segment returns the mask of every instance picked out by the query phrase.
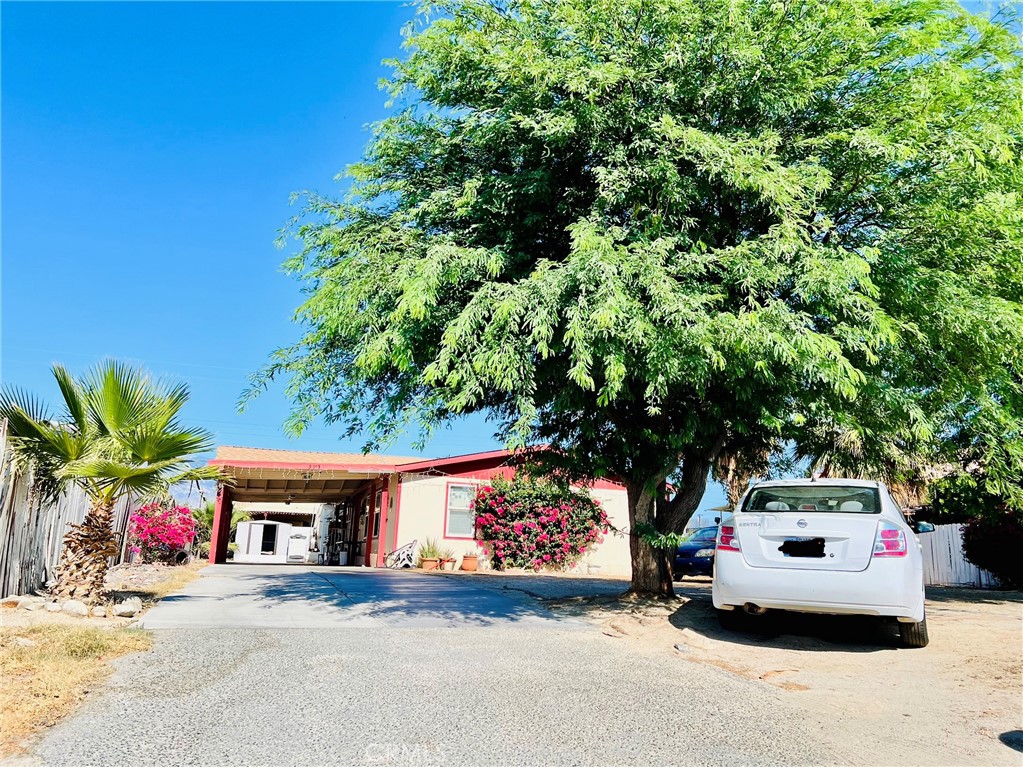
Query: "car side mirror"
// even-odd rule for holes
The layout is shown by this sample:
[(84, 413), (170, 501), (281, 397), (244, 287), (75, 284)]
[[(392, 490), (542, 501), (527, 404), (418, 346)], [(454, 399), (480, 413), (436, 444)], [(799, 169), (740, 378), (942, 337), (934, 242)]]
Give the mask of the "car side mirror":
[(930, 533), (935, 531), (935, 527), (932, 523), (924, 521), (920, 521), (915, 524), (915, 531), (917, 534), (926, 533)]

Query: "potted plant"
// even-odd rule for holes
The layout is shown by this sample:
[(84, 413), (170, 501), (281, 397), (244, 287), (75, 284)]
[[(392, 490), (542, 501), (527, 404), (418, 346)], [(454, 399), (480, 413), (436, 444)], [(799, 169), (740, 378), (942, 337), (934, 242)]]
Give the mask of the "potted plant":
[(420, 547), (417, 566), (424, 570), (432, 570), (439, 568), (441, 557), (441, 553), (436, 541), (432, 539), (427, 539)]
[(450, 548), (440, 551), (440, 568), (447, 571), (454, 571), (456, 560), (454, 550)]
[(476, 571), (478, 568), (478, 555), (474, 553), (463, 555), (461, 566), (462, 571)]

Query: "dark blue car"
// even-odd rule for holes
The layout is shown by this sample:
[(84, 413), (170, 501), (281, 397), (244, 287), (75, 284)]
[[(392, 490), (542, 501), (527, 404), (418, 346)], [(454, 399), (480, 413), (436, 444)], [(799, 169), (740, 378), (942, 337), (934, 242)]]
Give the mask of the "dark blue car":
[(673, 574), (676, 580), (687, 575), (700, 575), (711, 576), (713, 571), (714, 553), (716, 538), (718, 530), (717, 526), (697, 528), (677, 549), (673, 565)]

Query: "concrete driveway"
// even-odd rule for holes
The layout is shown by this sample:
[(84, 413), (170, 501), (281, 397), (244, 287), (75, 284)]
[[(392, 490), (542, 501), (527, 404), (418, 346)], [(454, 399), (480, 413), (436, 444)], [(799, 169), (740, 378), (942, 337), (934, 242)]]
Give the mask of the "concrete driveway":
[(415, 573), (227, 565), (207, 568), (199, 580), (153, 609), (144, 620), (157, 638), (152, 652), (120, 659), (111, 683), (74, 715), (51, 730), (25, 763), (36, 765), (243, 765), (251, 767), (370, 765), (621, 765), (656, 764), (799, 765), (848, 761), (825, 744), (829, 716), (814, 719), (790, 705), (779, 691), (751, 685), (716, 668), (677, 662), (669, 652), (637, 652), (585, 622), (554, 616), (526, 594), (483, 588), (472, 578), (435, 577)]
[(167, 597), (145, 615), (140, 624), (146, 629), (225, 628), (239, 629), (332, 628), (423, 628), (520, 623), (532, 626), (555, 624), (562, 628), (583, 627), (582, 622), (558, 620), (536, 601), (517, 591), (502, 592), (474, 587), (469, 579), (453, 579), (403, 571), (371, 569), (251, 565), (215, 565), (204, 569), (200, 578), (187, 586), (181, 593)]

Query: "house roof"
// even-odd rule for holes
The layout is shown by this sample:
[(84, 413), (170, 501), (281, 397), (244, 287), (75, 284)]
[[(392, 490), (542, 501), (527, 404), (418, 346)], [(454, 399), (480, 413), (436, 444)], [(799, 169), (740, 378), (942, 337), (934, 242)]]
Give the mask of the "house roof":
[(513, 452), (506, 450), (497, 450), (435, 459), (411, 459), (407, 462), (400, 463), (395, 467), (400, 471), (421, 471), (467, 463), (510, 457)]
[(209, 465), (242, 468), (290, 469), (314, 471), (329, 470), (368, 472), (391, 472), (397, 465), (419, 460), (413, 457), (395, 456), (376, 454), (299, 451), (230, 446), (219, 446), (215, 457)]

